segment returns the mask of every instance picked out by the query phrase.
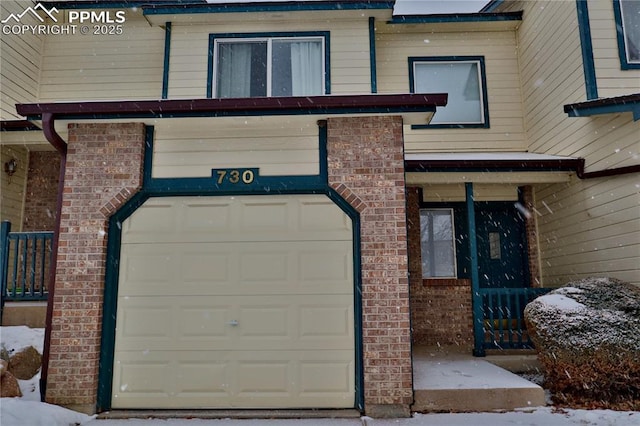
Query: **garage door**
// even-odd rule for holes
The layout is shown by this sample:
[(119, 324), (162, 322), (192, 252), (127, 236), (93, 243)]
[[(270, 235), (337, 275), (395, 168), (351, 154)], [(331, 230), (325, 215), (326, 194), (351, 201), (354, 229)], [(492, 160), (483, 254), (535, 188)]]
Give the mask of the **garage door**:
[(123, 223), (111, 408), (330, 408), (353, 407), (355, 403), (355, 373), (352, 234), (350, 219), (324, 195), (193, 197), (151, 198)]

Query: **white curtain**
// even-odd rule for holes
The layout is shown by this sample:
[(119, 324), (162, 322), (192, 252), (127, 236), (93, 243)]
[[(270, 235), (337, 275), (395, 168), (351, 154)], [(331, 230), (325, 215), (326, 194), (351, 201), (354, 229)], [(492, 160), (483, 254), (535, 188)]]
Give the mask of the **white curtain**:
[(250, 43), (220, 43), (218, 46), (218, 65), (216, 89), (216, 98), (243, 98), (250, 97), (251, 79), (251, 57), (252, 49)]
[(322, 68), (322, 49), (320, 41), (305, 41), (301, 42), (291, 42), (291, 66), (292, 96), (322, 95), (322, 81), (323, 77)]

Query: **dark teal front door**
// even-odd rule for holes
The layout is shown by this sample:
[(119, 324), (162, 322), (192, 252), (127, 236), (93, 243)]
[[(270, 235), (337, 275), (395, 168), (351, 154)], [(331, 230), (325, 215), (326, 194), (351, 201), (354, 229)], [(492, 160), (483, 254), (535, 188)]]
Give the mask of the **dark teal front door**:
[(488, 203), (484, 205), (478, 205), (476, 211), (476, 224), (478, 255), (479, 277), (480, 288), (520, 288), (529, 286), (528, 260), (528, 253), (525, 235), (525, 222), (521, 214), (512, 203)]

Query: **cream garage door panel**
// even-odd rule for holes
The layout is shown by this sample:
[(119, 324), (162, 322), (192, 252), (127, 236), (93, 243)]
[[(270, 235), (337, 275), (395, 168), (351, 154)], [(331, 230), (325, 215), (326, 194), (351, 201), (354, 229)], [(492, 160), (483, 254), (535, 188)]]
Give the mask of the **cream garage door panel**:
[(199, 297), (193, 296), (177, 297), (126, 297), (119, 303), (117, 322), (119, 343), (131, 351), (162, 350), (178, 345), (195, 350), (279, 350), (321, 350), (327, 347), (350, 351), (353, 346), (352, 295), (303, 295), (290, 296), (213, 296)]
[(330, 408), (353, 407), (355, 403), (355, 365), (352, 232), (350, 219), (326, 197), (321, 195), (287, 196), (195, 197), (150, 199), (123, 224), (112, 395), (112, 408)]
[(119, 286), (119, 296), (170, 295), (228, 295), (241, 293), (254, 294), (353, 294), (353, 264), (352, 245), (350, 241), (284, 241), (267, 242), (163, 243), (123, 244), (121, 251), (120, 277), (127, 284)]
[(195, 242), (241, 242), (270, 241), (351, 240), (351, 220), (326, 197), (312, 195), (295, 198), (282, 196), (157, 198), (149, 200), (130, 217), (123, 225), (122, 239), (128, 243)]
[(346, 357), (343, 351), (261, 351), (258, 355), (254, 352), (218, 351), (211, 352), (193, 351), (147, 351), (143, 359), (136, 353), (126, 353), (116, 362), (114, 370), (114, 383), (120, 383), (113, 390), (113, 408), (128, 408), (153, 407), (170, 409), (187, 408), (260, 408), (291, 407), (294, 401), (297, 408), (321, 408), (352, 407), (354, 403), (355, 373), (352, 356)]

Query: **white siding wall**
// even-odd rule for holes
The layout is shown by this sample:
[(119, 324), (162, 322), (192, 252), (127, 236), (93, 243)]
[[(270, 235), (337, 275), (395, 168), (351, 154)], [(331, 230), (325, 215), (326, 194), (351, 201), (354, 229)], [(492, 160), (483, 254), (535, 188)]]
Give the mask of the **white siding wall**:
[(427, 129), (411, 130), (407, 125), (405, 129), (405, 148), (407, 152), (498, 151), (524, 151), (526, 147), (523, 123), (522, 101), (519, 78), (516, 40), (515, 31), (465, 32), (432, 32), (424, 25), (422, 31), (417, 31), (408, 25), (394, 25), (394, 32), (379, 34), (376, 38), (376, 45), (378, 88), (378, 93), (408, 93), (410, 89), (409, 85), (408, 56), (485, 56), (485, 61), (489, 111), (490, 128), (468, 129)]
[(164, 45), (165, 31), (159, 27), (152, 27), (141, 17), (128, 8), (126, 14), (126, 21), (123, 25), (123, 35), (86, 35), (76, 34), (47, 36), (43, 52), (43, 66), (40, 90), (40, 101), (79, 100), (140, 99), (150, 98), (157, 99), (161, 98), (164, 54)]
[(640, 263), (640, 233), (638, 175), (627, 175), (618, 177), (577, 181), (567, 185), (554, 185), (536, 188), (538, 219), (544, 286), (561, 285), (571, 280), (592, 276), (611, 276), (640, 285), (640, 274), (638, 270)]
[[(11, 34), (7, 35), (3, 34), (0, 38), (0, 119), (5, 120), (24, 119), (15, 112), (15, 104), (35, 101), (38, 97), (38, 83), (40, 76), (41, 55), (43, 42), (41, 37), (27, 33), (16, 35)], [(36, 3), (29, 1), (3, 0), (0, 4), (0, 16), (3, 20), (12, 13), (19, 14), (23, 12), (25, 8)], [(38, 23), (35, 18), (26, 14), (22, 19), (23, 23), (34, 25)]]
[(154, 157), (152, 173), (154, 177), (211, 177), (211, 168), (260, 168), (260, 175), (310, 175), (319, 173), (318, 128), (315, 122), (307, 120), (303, 123), (298, 120), (278, 117), (250, 117), (244, 118), (188, 119), (174, 119), (160, 120), (155, 127)]
[[(640, 146), (640, 122), (633, 122), (631, 113), (617, 114), (570, 119), (563, 111), (563, 105), (586, 100), (586, 96), (575, 1), (523, 1), (515, 6), (524, 10), (525, 18), (519, 32), (520, 63), (525, 104), (525, 120), (529, 150), (533, 152), (583, 157), (586, 161), (586, 172), (638, 164)], [(638, 205), (640, 201), (638, 175), (624, 175), (586, 180), (574, 179), (571, 183), (536, 187), (537, 210), (543, 215), (538, 221), (541, 246), (541, 260), (544, 285), (559, 285), (571, 279), (592, 275), (609, 275), (640, 284), (640, 249)], [(617, 47), (610, 45), (611, 55), (617, 55)]]
[(614, 17), (612, 0), (592, 0), (588, 2), (590, 23), (597, 85), (599, 97), (613, 97), (640, 92), (640, 69), (621, 70), (618, 50), (616, 24)]
[(314, 31), (330, 31), (331, 94), (371, 93), (368, 20), (365, 16), (357, 20), (318, 20), (317, 16), (301, 15), (285, 21), (263, 20), (255, 18), (238, 21), (232, 16), (222, 14), (219, 23), (204, 25), (173, 23), (172, 30), (168, 98), (206, 98), (209, 34), (214, 33), (240, 33)]

